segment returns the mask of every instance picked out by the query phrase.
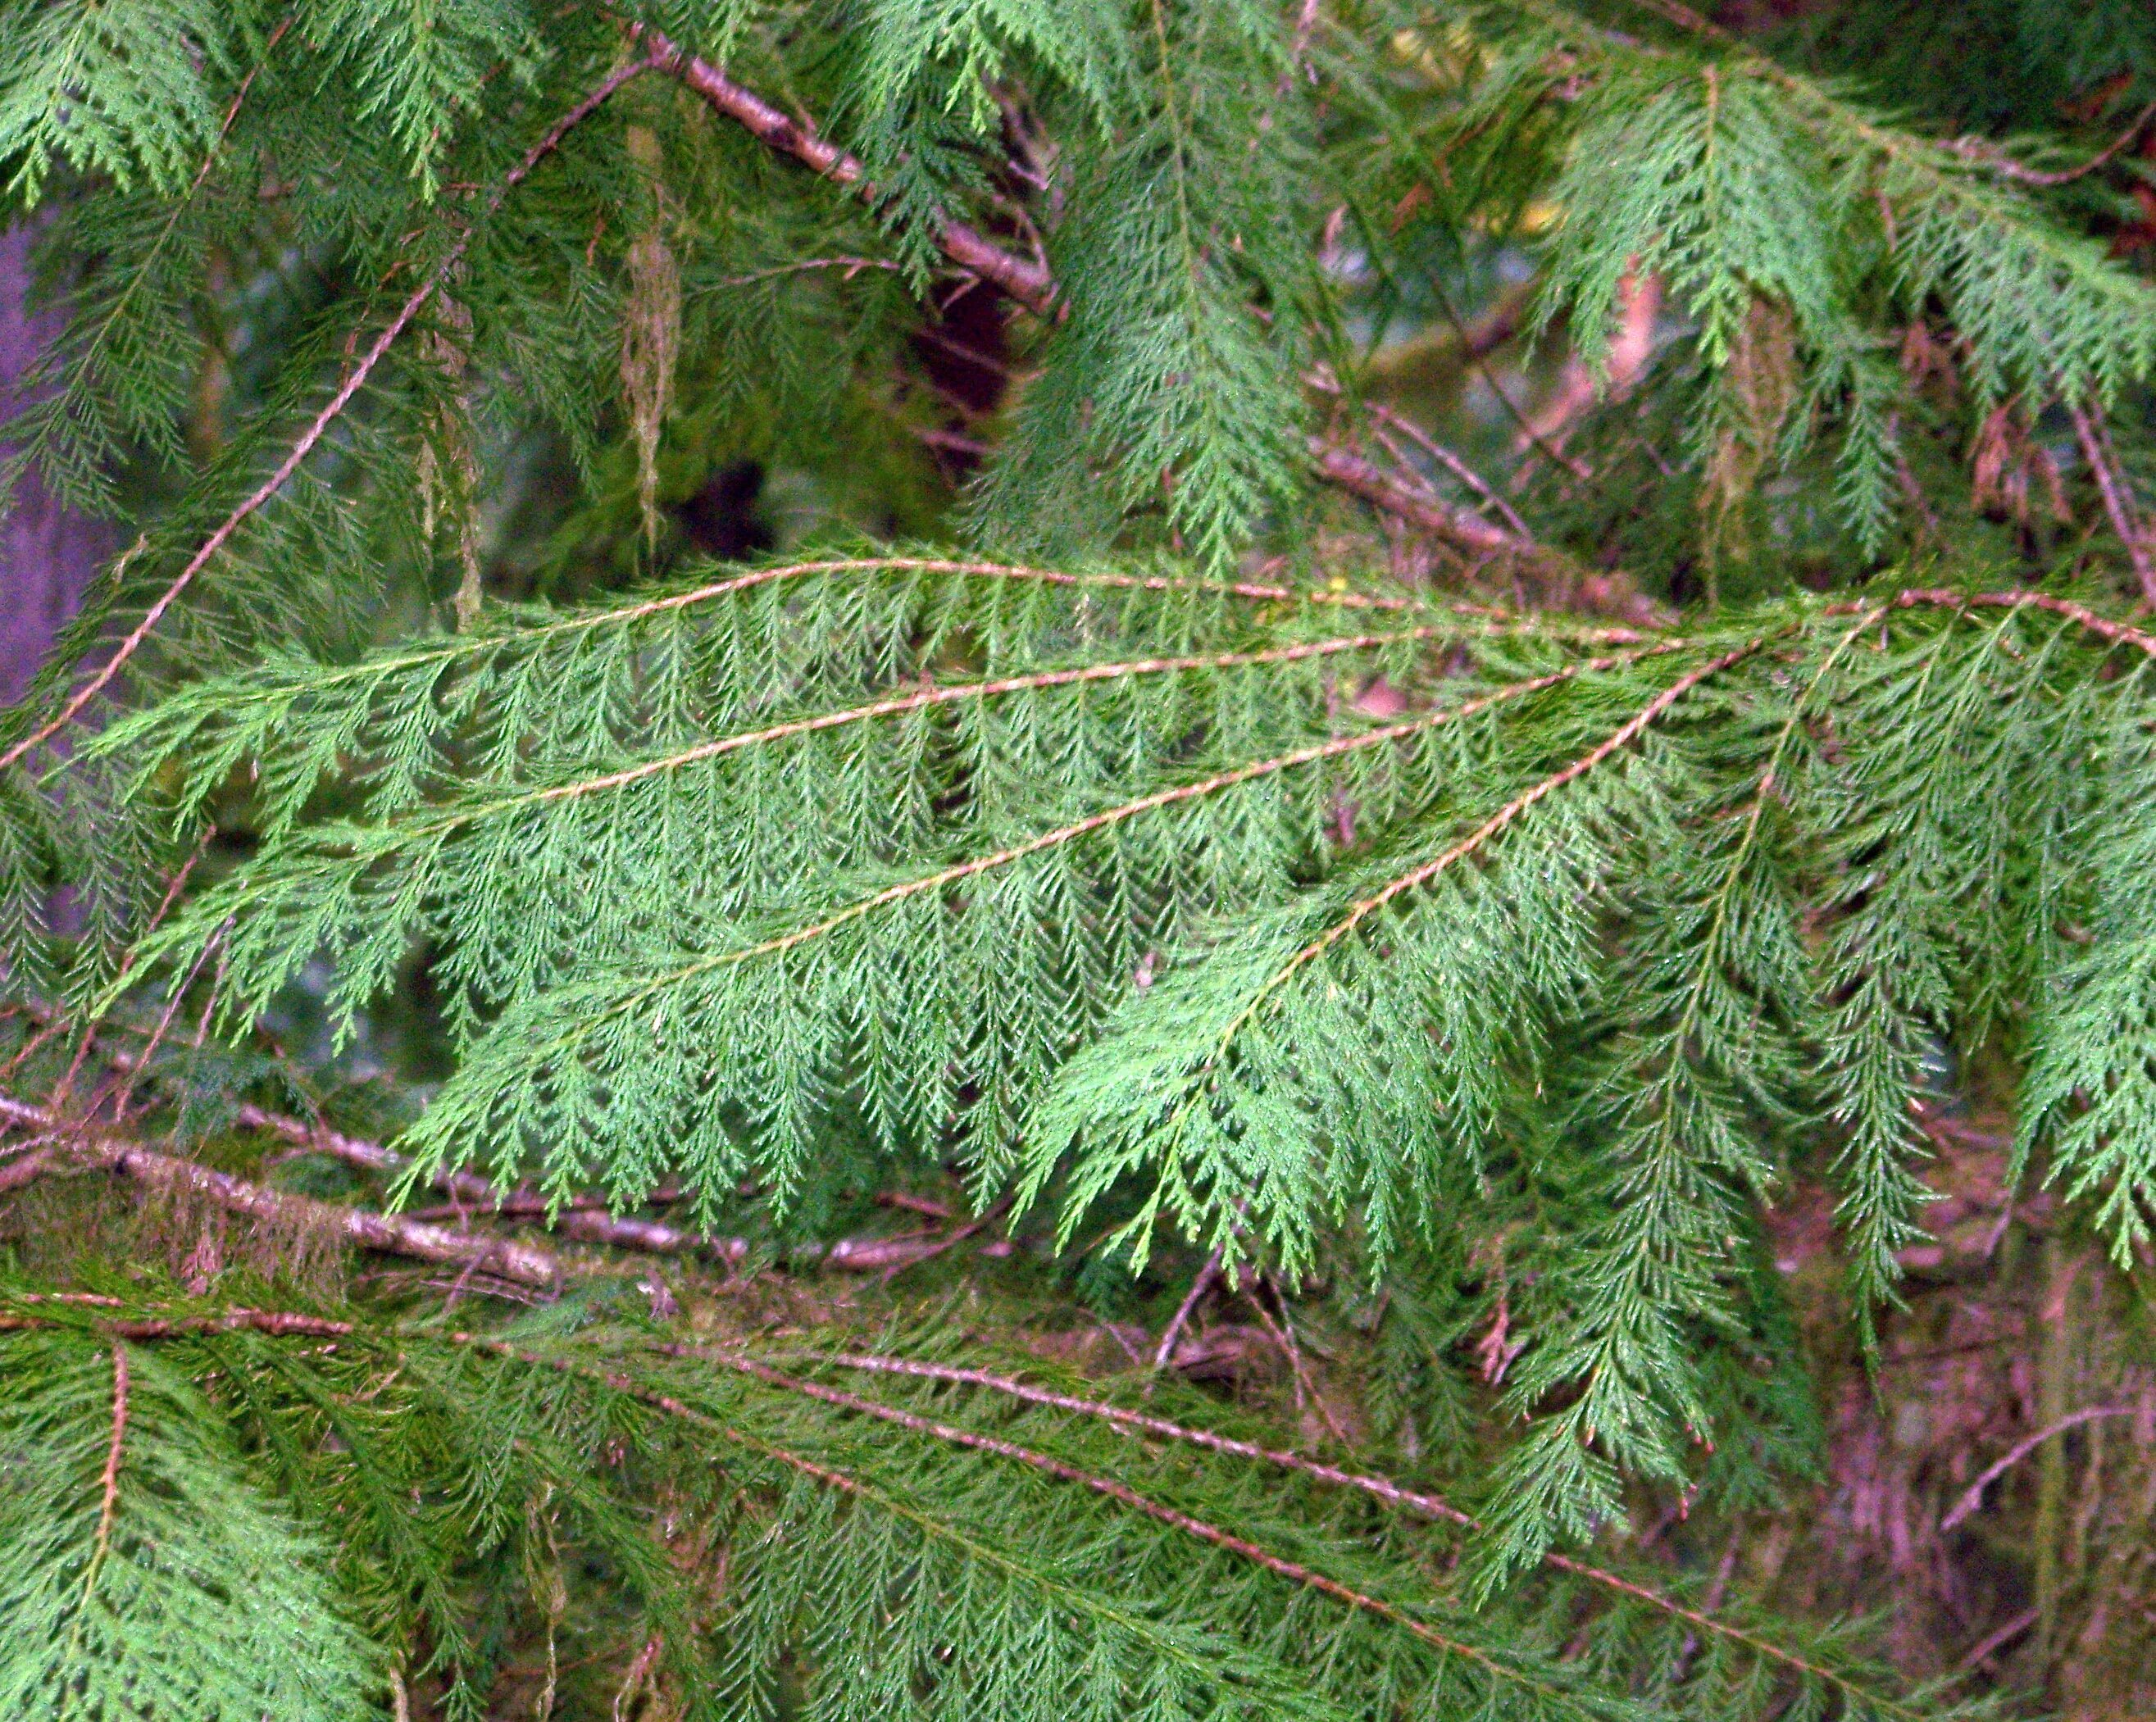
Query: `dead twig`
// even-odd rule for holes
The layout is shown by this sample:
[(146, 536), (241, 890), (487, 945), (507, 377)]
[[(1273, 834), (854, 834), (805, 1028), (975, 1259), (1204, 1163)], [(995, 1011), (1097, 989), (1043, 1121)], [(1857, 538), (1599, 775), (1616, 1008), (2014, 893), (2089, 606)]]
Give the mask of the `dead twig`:
[(1955, 1673), (1969, 1673), (1985, 1663), (2000, 1649), (2036, 1624), (2041, 1617), (2041, 1610), (2033, 1607), (2015, 1615), (1973, 1647), (1956, 1665)]
[(1522, 540), (1532, 541), (1530, 529), (1510, 504), (1455, 452), (1437, 441), (1414, 421), (1381, 403), (1371, 403), (1369, 410), (1374, 418), (1407, 438), (1440, 464), (1502, 516), (1506, 526)]
[(1152, 1361), (1152, 1372), (1157, 1374), (1166, 1367), (1174, 1350), (1176, 1341), (1195, 1308), (1220, 1269), (1223, 1258), (1222, 1249), (1217, 1245), (1209, 1253), (1156, 1345)]
[(1565, 607), (1650, 627), (1665, 625), (1671, 619), (1621, 572), (1596, 573), (1578, 566), (1531, 538), (1525, 538), (1468, 509), (1404, 486), (1363, 456), (1325, 438), (1312, 436), (1308, 448), (1320, 478), (1415, 527), (1442, 539), (1470, 556), (1505, 559), (1553, 574)]
[(2068, 411), (2081, 449), (2089, 465), (2112, 526), (2126, 551), (2145, 606), (2156, 607), (2156, 548), (2152, 548), (2149, 532), (2141, 519), (2124, 478), (2118, 469), (2104, 430), (2101, 409), (2092, 402), (2068, 402)]
[[(430, 1184), (477, 1212), (512, 1217), (549, 1216), (548, 1228), (574, 1241), (654, 1253), (706, 1253), (729, 1263), (738, 1263), (748, 1253), (746, 1239), (716, 1238), (659, 1221), (615, 1217), (603, 1207), (559, 1206), (525, 1186), (503, 1191), (480, 1174), (445, 1167), (429, 1174)], [(272, 1133), (300, 1148), (387, 1177), (399, 1178), (411, 1170), (410, 1159), (391, 1147), (246, 1103), (236, 1110), (239, 1124)]]
[[(788, 115), (752, 91), (732, 81), (711, 64), (681, 49), (661, 32), (646, 24), (631, 23), (629, 38), (645, 49), (649, 60), (773, 150), (798, 160), (816, 173), (853, 191), (873, 206), (881, 199), (859, 159), (819, 135), (812, 126)], [(1050, 319), (1059, 315), (1055, 282), (1043, 267), (1004, 251), (965, 223), (944, 223), (935, 236), (939, 249), (957, 266), (987, 281), (1036, 315)]]
[(1942, 1534), (1956, 1529), (1980, 1507), (1985, 1489), (2007, 1470), (2051, 1438), (2087, 1422), (2134, 1414), (2136, 1407), (2122, 1405), (2087, 1407), (2061, 1418), (2023, 1439), (1980, 1473), (1939, 1522)]

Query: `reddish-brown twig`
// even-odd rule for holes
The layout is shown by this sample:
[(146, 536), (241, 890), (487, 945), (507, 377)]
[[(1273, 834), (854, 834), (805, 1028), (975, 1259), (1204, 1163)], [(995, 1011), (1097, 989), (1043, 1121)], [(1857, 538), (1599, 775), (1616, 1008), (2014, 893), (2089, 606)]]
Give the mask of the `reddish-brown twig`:
[(404, 1218), (288, 1195), (116, 1135), (100, 1135), (44, 1109), (0, 1096), (0, 1119), (73, 1135), (86, 1163), (162, 1190), (187, 1194), (242, 1216), (335, 1235), (359, 1248), (435, 1262), (456, 1263), (528, 1287), (552, 1288), (563, 1279), (562, 1263), (549, 1253), (522, 1242), (453, 1231)]
[(1363, 456), (1322, 437), (1312, 436), (1307, 444), (1317, 474), (1330, 484), (1475, 557), (1504, 557), (1556, 575), (1566, 607), (1650, 627), (1666, 624), (1670, 618), (1621, 573), (1598, 573), (1581, 568), (1540, 543), (1432, 494), (1409, 489)]
[[(233, 1308), (207, 1314), (162, 1317), (100, 1319), (99, 1330), (127, 1340), (146, 1341), (247, 1330), (278, 1337), (342, 1338), (356, 1331), (351, 1323), (295, 1311)], [(52, 1324), (21, 1310), (0, 1310), (0, 1330), (19, 1330)], [(14, 1299), (18, 1303), (64, 1302), (112, 1306), (117, 1300), (33, 1294)]]

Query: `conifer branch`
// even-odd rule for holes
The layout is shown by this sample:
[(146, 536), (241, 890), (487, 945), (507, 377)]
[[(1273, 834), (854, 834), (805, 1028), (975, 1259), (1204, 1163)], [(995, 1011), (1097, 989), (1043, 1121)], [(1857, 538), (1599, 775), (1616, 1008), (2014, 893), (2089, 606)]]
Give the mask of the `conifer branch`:
[[(2036, 576), (2051, 534), (1994, 532), (2057, 463), (1983, 416), (2000, 399), (2077, 407), (2083, 524), (2156, 608), (2156, 553), (2125, 429), (2156, 374), (2156, 305), (2100, 204), (2046, 188), (2123, 181), (2124, 136), (2060, 131), (2023, 160), (1928, 134), (1815, 69), (1843, 40), (1784, 47), (1718, 28), (1705, 0), (1498, 0), (1407, 36), (1320, 0), (864, 0), (821, 30), (762, 27), (733, 0), (706, 18), (469, 0), (417, 21), (393, 0), (0, 6), (0, 154), (54, 208), (32, 252), (65, 330), (31, 365), (10, 469), (38, 472), (137, 546), (40, 657), (0, 740), (0, 1206), (91, 1227), (93, 1294), (0, 1286), (0, 1708), (360, 1722), (394, 1666), (392, 1703), (752, 1709), (798, 1671), (808, 1708), (1176, 1712), (1216, 1720), (1373, 1709), (1720, 1721), (1780, 1709), (1916, 1720), (1861, 1625), (1656, 1573), (1621, 1528), (1650, 1492), (1717, 1519), (1714, 1546), (1799, 1463), (1807, 1367), (1759, 1212), (1797, 1166), (1856, 1268), (1836, 1288), (1855, 1326), (1890, 1289), (1936, 1176), (1912, 1111), (1954, 1053), (2013, 1026), (2014, 1171), (2039, 1155), (2124, 1261), (2145, 1242), (2156, 1166), (2156, 630), (2128, 600), (1873, 582), (1899, 535), (1951, 562), (1982, 543)], [(1353, 363), (1352, 331), (1452, 324), (1464, 363), (1529, 325), (1565, 330), (1568, 407), (1661, 336), (1671, 357), (1551, 477), (1548, 416), (1499, 392), (1548, 524), (1382, 406), (1357, 408), (1316, 356)], [(1368, 1410), (1468, 1458), (1442, 1489), (1358, 1468), (1382, 1461), (1255, 1423), (1186, 1427), (1148, 1384), (1272, 1356), (1255, 1325), (1191, 1338), (1224, 1263), (1270, 1263), (1255, 1313), (1293, 1372), (1293, 1407), (1333, 1420), (1304, 1361), (1371, 1378)], [(983, 1335), (1037, 1326), (1054, 1259), (1101, 1223), (1071, 1291), (1096, 1315), (1123, 1243), (1133, 1263), (1171, 1226), (1207, 1259), (1107, 1382), (997, 1361)], [(370, 1142), (289, 1098), (247, 1025), (292, 1017), (303, 1062), (425, 975), (440, 1010), (411, 1024), (445, 1079), (389, 1105), (404, 1133)], [(990, 1302), (942, 1363), (865, 1359), (820, 1309), (846, 1271), (894, 1271), (1057, 1207), (1038, 1249), (1015, 1236), (953, 1272)], [(219, 1238), (266, 1268), (376, 1248), (439, 1264), (318, 1315), (141, 1291), (116, 1258), (203, 1231), (182, 1274), (221, 1279)], [(960, 417), (983, 467), (976, 504), (952, 518), (1009, 544), (1101, 545), (1100, 560), (831, 545), (844, 522), (942, 519), (955, 471), (917, 383), (949, 362), (999, 392)], [(661, 557), (664, 584), (569, 606), (505, 602), (438, 633), (441, 507), (495, 498), (488, 545), (536, 591), (597, 589)], [(667, 1329), (697, 1286), (578, 1246), (682, 1253), (786, 1335)], [(1683, 637), (1643, 593), (1681, 591), (1704, 531), (1741, 565), (1744, 610)], [(1358, 571), (1403, 532), (1461, 583), (1533, 594), (1527, 614)], [(1475, 328), (1447, 282), (1522, 236), (1543, 254)], [(840, 1237), (840, 1214), (912, 1181), (962, 1173), (969, 1199)], [(2133, 1397), (2092, 1377), (1979, 1484)], [(440, 1297), (593, 1292), (451, 1336)], [(595, 79), (644, 92), (625, 152), (594, 142)], [(701, 1236), (738, 1204), (770, 1209), (776, 1278), (745, 1239)], [(690, 434), (668, 466), (680, 534), (651, 536), (662, 418)], [(288, 1161), (354, 1168), (350, 1209), (311, 1202)], [(1334, 558), (1297, 531), (1296, 496), (1356, 537)], [(213, 812), (236, 865), (174, 871)], [(1938, 463), (1982, 419), (1966, 503)], [(2073, 44), (2030, 42), (2030, 108)], [(783, 514), (792, 555), (742, 554)]]
[[(653, 618), (711, 605), (778, 582), (846, 575), (920, 574), (1087, 589), (1207, 595), (1260, 604), (1291, 604), (1393, 612), (1422, 612), (1442, 608), (1491, 628), (1543, 632), (1552, 626), (1537, 617), (1512, 615), (1466, 602), (1443, 606), (1419, 595), (1296, 587), (1255, 581), (1228, 582), (1106, 571), (1075, 571), (1024, 565), (934, 556), (896, 555), (816, 559), (773, 565), (629, 604), (593, 608), (535, 622), (517, 630), (513, 640), (525, 645), (584, 633), (632, 627)], [(486, 656), (506, 643), (501, 634), (475, 630), (436, 640), (411, 651), (325, 669), (312, 685), (328, 689), (391, 672)], [(1633, 643), (1643, 637), (1633, 629), (1606, 628), (1574, 636), (1592, 643)]]
[[(298, 16), (293, 12), (280, 21), (264, 40), (259, 57), (241, 79), (227, 106), (215, 140), (205, 154), (185, 193), (176, 201), (142, 259), (127, 273), (126, 279), (71, 368), (80, 376), (88, 376), (141, 293), (144, 291), (183, 216), (194, 204), (215, 168), (255, 81)], [(0, 470), (9, 477), (30, 455), (27, 448), (11, 458)], [(12, 483), (5, 487), (12, 495)]]
[(116, 1337), (111, 1347), (113, 1382), (110, 1439), (101, 1479), (101, 1503), (90, 1576), (85, 1579), (85, 1595), (94, 1587), (95, 1570), (107, 1550), (117, 1514), (120, 1473), (128, 1422), (129, 1366), (126, 1344)]
[(1629, 745), (1698, 684), (1763, 650), (1770, 638), (1763, 634), (1681, 675), (1594, 749), (1513, 798), (1440, 855), (1406, 872), (1351, 905), (1343, 916), (1290, 958), (1257, 989), (1222, 1033), (1215, 1061), (1263, 1007), (1302, 969), (1353, 933), (1362, 922), (1402, 894), (1418, 889), (1480, 850), (1542, 800), (1588, 774)]
[[(2156, 118), (2156, 102), (2142, 110), (2123, 133), (2090, 159), (2071, 169), (2050, 172), (2029, 167), (1982, 139), (1964, 137), (1943, 146), (1955, 155), (2020, 182), (2043, 188), (2054, 188), (2073, 182), (2103, 167), (2132, 145)], [(1823, 102), (1827, 99), (1815, 84), (1786, 69), (1779, 63), (1743, 42), (1738, 35), (1680, 0), (1628, 0), (1631, 5), (1660, 17), (1685, 32), (1739, 53), (1749, 64), (1793, 91)]]
[[(461, 233), (407, 299), (268, 477), (217, 525), (85, 684), (64, 704), (58, 714), (0, 754), (2, 771), (68, 726), (111, 681), (154, 631), (162, 618), (246, 521), (280, 492), (366, 383), (382, 357), (454, 271), (478, 233), (476, 223)], [(624, 85), (656, 63), (654, 56), (619, 64), (587, 95), (560, 117), (500, 182), (486, 201), (485, 213), (493, 214), (506, 197), (571, 132)]]
[[(881, 199), (859, 159), (820, 136), (810, 125), (796, 120), (701, 58), (684, 52), (661, 32), (649, 24), (634, 23), (628, 28), (630, 38), (645, 48), (655, 63), (722, 115), (738, 124), (767, 147), (800, 161), (819, 176), (852, 190), (873, 207)], [(1052, 319), (1059, 315), (1055, 283), (1042, 266), (1007, 253), (965, 223), (947, 220), (934, 233), (936, 244), (959, 268), (988, 282), (1038, 316)]]
[(634, 1009), (661, 988), (722, 967), (783, 954), (891, 905), (948, 887), (1159, 810), (1224, 792), (1265, 776), (1398, 741), (1569, 681), (1577, 676), (1615, 668), (1645, 657), (1681, 648), (1684, 642), (1674, 638), (1630, 653), (1584, 660), (1428, 714), (1247, 764), (1111, 807), (1019, 843), (886, 888), (793, 931), (701, 959), (642, 987), (614, 1007), (613, 1013)]
[(1986, 140), (1975, 137), (1959, 138), (1952, 146), (1958, 153), (2010, 179), (2041, 188), (2055, 188), (2075, 182), (2102, 168), (2138, 140), (2156, 117), (2156, 103), (2151, 103), (2110, 143), (2075, 167), (2053, 171), (2031, 169)]
[(1477, 1647), (1438, 1632), (1404, 1609), (1204, 1520), (1153, 1499), (1113, 1478), (1101, 1476), (1020, 1444), (918, 1416), (901, 1409), (793, 1376), (752, 1361), (718, 1356), (711, 1360), (772, 1386), (959, 1447), (1004, 1458), (1090, 1491), (1342, 1603), (1396, 1626), (1448, 1655), (1457, 1656), (1507, 1684), (1523, 1686), (1549, 1699), (1569, 1696)]
[[(792, 156), (875, 204), (879, 196), (860, 161), (696, 56), (685, 54), (654, 26), (632, 23), (629, 35), (659, 54), (664, 69), (773, 151)], [(1317, 476), (1409, 523), (1481, 555), (1503, 554), (1547, 561), (1549, 552), (1491, 526), (1470, 511), (1450, 510), (1436, 500), (1413, 495), (1346, 449), (1313, 436), (1309, 446)], [(932, 236), (940, 250), (959, 268), (990, 283), (1036, 315), (1055, 320), (1067, 314), (1054, 279), (1042, 265), (1004, 251), (967, 223), (946, 221)], [(1578, 582), (1572, 597), (1580, 607), (1650, 623), (1661, 618), (1656, 607), (1617, 580), (1591, 575)], [(1160, 74), (1178, 164), (1182, 162), (1180, 109), (1168, 61), (1165, 27), (1155, 8), (1154, 28), (1160, 44)], [(1175, 179), (1188, 254), (1198, 256), (1184, 188), (1188, 168), (1179, 164)], [(1306, 44), (1308, 32), (1299, 26), (1298, 40)]]
[(624, 1371), (536, 1351), (488, 1335), (459, 1330), (419, 1331), (415, 1337), (440, 1340), (570, 1378), (593, 1383), (688, 1426), (715, 1433), (737, 1447), (840, 1494), (860, 1500), (993, 1571), (1059, 1597), (1066, 1608), (1106, 1621), (1173, 1657), (1177, 1655), (1143, 1616), (1067, 1584), (1046, 1570), (1019, 1561), (1005, 1550), (863, 1479), (755, 1434), (632, 1376)]
[[(2084, 604), (2047, 592), (2023, 589), (1964, 592), (1948, 588), (1907, 588), (1896, 594), (1891, 603), (1893, 608), (1935, 607), (1959, 610), (1979, 608), (2038, 609), (2069, 619), (2085, 630), (2116, 645), (2128, 647), (2156, 659), (2156, 635), (2103, 615)], [(1830, 605), (1823, 613), (1832, 615), (1852, 613), (1861, 607), (1854, 602)]]
[[(1361, 1493), (1429, 1519), (1478, 1531), (1486, 1529), (1481, 1521), (1437, 1495), (1374, 1473), (1351, 1470), (1288, 1451), (1231, 1438), (1106, 1402), (1046, 1390), (994, 1372), (879, 1355), (811, 1352), (806, 1361), (846, 1370), (898, 1376), (983, 1389), (1026, 1403), (1103, 1420), (1134, 1431), (1232, 1457), (1249, 1459)], [(1919, 1713), (1892, 1702), (1831, 1668), (1664, 1593), (1554, 1550), (1543, 1550), (1542, 1564), (1609, 1589), (1811, 1678), (1856, 1695), (1886, 1714), (1917, 1717)], [(728, 1360), (704, 1348), (670, 1347), (667, 1354)]]
[(1188, 655), (1100, 664), (938, 687), (713, 739), (677, 752), (596, 776), (523, 792), (418, 823), (414, 836), (439, 835), (521, 807), (550, 805), (603, 793), (737, 751), (855, 724), (1011, 694), (1158, 675), (1281, 664), (1458, 636), (1460, 628), (1450, 625), (1419, 628), (1395, 633), (1356, 635), (1250, 652)]

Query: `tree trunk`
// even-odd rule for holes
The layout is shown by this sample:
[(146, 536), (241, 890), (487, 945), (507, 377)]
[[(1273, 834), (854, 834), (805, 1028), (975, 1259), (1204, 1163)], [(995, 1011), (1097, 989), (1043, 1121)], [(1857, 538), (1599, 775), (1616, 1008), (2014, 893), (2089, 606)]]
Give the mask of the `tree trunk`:
[[(0, 705), (19, 697), (110, 547), (110, 536), (104, 524), (66, 507), (50, 494), (36, 471), (26, 471), (17, 484), (12, 510), (0, 523)], [(29, 304), (31, 228), (18, 224), (0, 233), (0, 411), (12, 413), (19, 404), (18, 391), (43, 346), (57, 335), (64, 320), (51, 310), (33, 310)]]

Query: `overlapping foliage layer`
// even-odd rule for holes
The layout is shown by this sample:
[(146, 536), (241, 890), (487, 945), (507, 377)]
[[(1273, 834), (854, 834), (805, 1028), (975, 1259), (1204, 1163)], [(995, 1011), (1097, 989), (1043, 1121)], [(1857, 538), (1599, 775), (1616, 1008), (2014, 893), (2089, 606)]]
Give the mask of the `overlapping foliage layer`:
[[(1868, 1627), (1774, 1619), (1713, 1575), (1648, 1571), (1654, 1514), (1772, 1513), (1816, 1476), (1822, 1438), (1782, 1243), (1789, 1204), (1830, 1191), (1842, 1320), (1873, 1362), (1933, 1189), (1938, 1118), (1977, 1069), (2014, 1099), (2009, 1184), (2125, 1277), (2144, 1272), (2156, 1155), (2151, 636), (2128, 617), (2156, 587), (2146, 489), (2156, 294), (2133, 259), (2135, 156), (1961, 136), (1953, 89), (1899, 115), (1834, 72), (1889, 6), (1832, 8), (1813, 40), (1732, 36), (1681, 7), (975, 0), (546, 9), (506, 0), (208, 7), (57, 2), (0, 8), (0, 153), (69, 316), (8, 432), (59, 498), (139, 532), (0, 732), (0, 969), (9, 991), (0, 1194), (38, 1222), (0, 1299), (0, 1690), (39, 1718), (579, 1714), (1944, 1717), (1975, 1701), (1968, 1683), (1912, 1691), (1868, 1659)], [(473, 1232), (471, 1169), (574, 1234), (742, 1261), (839, 1259), (865, 1192), (1007, 1229), (935, 1320), (876, 1334), (847, 1298), (755, 1319), (703, 1276), (633, 1282)], [(2129, 118), (2156, 61), (2144, 19), (2020, 8), (2030, 85), (1997, 124)], [(1158, 1376), (1208, 1294), (1248, 1304), (1325, 1458)], [(275, 1112), (420, 994), (432, 1068), (390, 1098), (393, 1151)], [(1197, 1274), (1142, 1383), (1039, 1378), (1074, 1311), (1113, 1322), (1168, 1264)], [(336, 1237), (456, 1265), (451, 1279), (366, 1292), (318, 1264)], [(338, 1159), (456, 1206), (408, 1225), (361, 1215)], [(1347, 1418), (1315, 1384), (1296, 1322), (1360, 1387)], [(166, 1194), (131, 1231), (95, 1194), (116, 1176)], [(549, 1299), (513, 1322), (470, 1314), (473, 1285)], [(1488, 354), (1524, 333), (1557, 356), (1497, 375)], [(277, 1130), (303, 1151), (281, 1174), (234, 1130)], [(595, 1219), (672, 1205), (695, 1228)], [(1411, 417), (1427, 395), (1469, 458)]]

